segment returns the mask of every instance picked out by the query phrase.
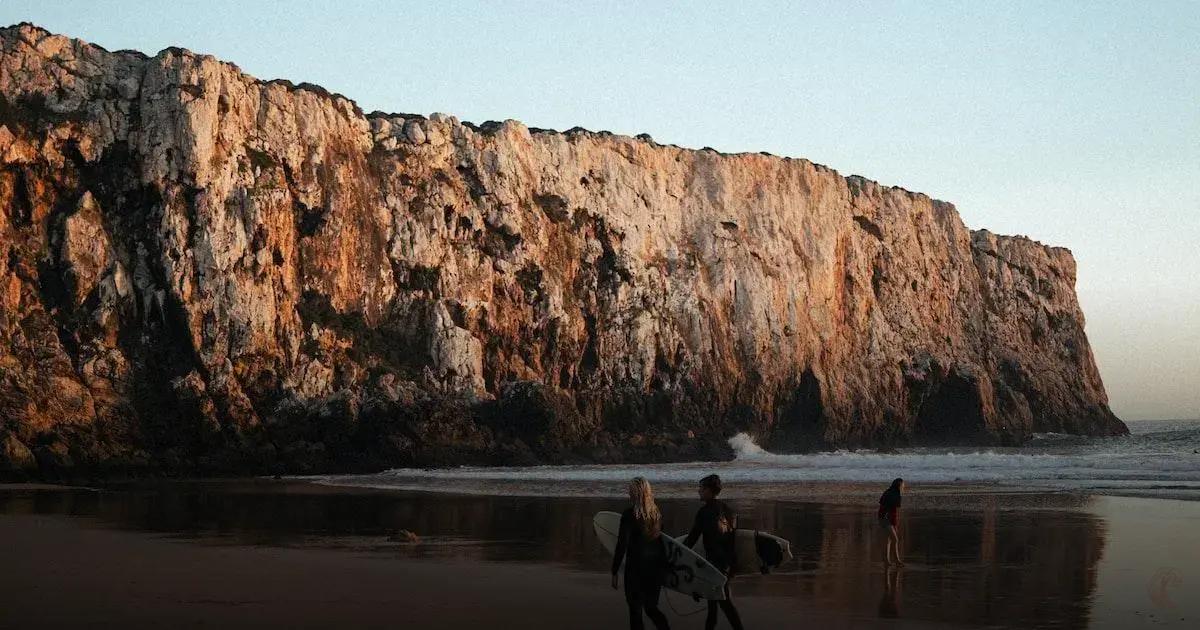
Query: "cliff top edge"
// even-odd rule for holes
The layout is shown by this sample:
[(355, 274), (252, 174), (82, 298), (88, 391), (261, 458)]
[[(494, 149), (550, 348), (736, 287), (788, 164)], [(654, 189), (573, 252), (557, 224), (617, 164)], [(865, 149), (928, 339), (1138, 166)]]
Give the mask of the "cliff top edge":
[[(515, 119), (501, 121), (489, 120), (479, 124), (453, 118), (457, 122), (485, 135), (498, 133), (508, 125), (518, 125), (528, 131), (531, 136), (546, 135), (562, 136), (570, 140), (583, 137), (620, 142), (641, 142), (657, 147), (697, 154), (711, 154), (719, 158), (742, 159), (748, 158), (807, 164), (818, 170), (828, 172), (858, 186), (868, 186), (949, 207), (957, 212), (953, 203), (895, 185), (887, 185), (858, 174), (843, 175), (834, 168), (800, 157), (780, 156), (764, 151), (725, 152), (707, 146), (699, 149), (656, 142), (650, 134), (642, 133), (632, 136), (603, 130), (595, 131), (578, 126), (562, 131), (546, 128), (530, 127)], [(124, 49), (112, 51), (102, 46), (82, 39), (55, 33), (32, 22), (22, 22), (0, 28), (0, 40), (14, 38), (20, 39), (34, 47), (48, 37), (63, 38), (75, 44), (92, 48), (105, 54), (131, 56), (143, 61), (161, 59), (169, 55), (187, 56), (217, 63), (259, 85), (280, 85), (293, 92), (301, 91), (316, 94), (336, 104), (342, 102), (358, 116), (366, 120), (381, 118), (425, 120), (438, 114), (390, 113), (376, 110), (366, 114), (354, 99), (309, 82), (296, 82), (284, 78), (261, 79), (243, 71), (238, 65), (210, 54), (198, 53), (183, 47), (169, 46), (152, 56), (140, 51)], [(972, 235), (991, 234), (999, 238), (1024, 241), (1052, 252), (1071, 253), (1068, 248), (1044, 244), (1027, 236), (998, 234), (986, 229), (971, 230)]]

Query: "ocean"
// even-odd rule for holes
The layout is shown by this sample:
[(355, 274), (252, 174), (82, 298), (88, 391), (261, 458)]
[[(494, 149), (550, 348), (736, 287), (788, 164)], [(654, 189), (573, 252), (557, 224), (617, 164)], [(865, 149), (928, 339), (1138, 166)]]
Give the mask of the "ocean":
[(854, 490), (877, 487), (901, 476), (915, 489), (921, 486), (967, 485), (990, 488), (998, 492), (1009, 490), (1068, 491), (1095, 494), (1200, 500), (1200, 419), (1130, 422), (1131, 435), (1120, 437), (1090, 437), (1042, 433), (1021, 447), (906, 448), (888, 451), (848, 450), (802, 454), (778, 454), (761, 449), (748, 434), (739, 434), (730, 440), (736, 455), (732, 461), (658, 464), (509, 467), (464, 467), (445, 469), (396, 469), (367, 475), (324, 475), (304, 479), (328, 485), (468, 494), (503, 494), (521, 496), (624, 496), (624, 482), (637, 474), (652, 480), (660, 496), (691, 496), (696, 479), (712, 471), (721, 475), (732, 496), (751, 498), (784, 497), (805, 494), (821, 497), (859, 494)]

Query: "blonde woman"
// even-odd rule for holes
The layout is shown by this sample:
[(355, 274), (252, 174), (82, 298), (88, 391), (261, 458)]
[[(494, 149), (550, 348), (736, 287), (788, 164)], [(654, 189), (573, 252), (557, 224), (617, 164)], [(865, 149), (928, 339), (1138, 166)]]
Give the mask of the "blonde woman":
[(659, 630), (669, 630), (667, 618), (657, 607), (662, 585), (662, 572), (665, 565), (665, 552), (661, 538), (661, 514), (655, 501), (650, 483), (642, 477), (636, 477), (629, 483), (628, 492), (632, 505), (622, 513), (617, 543), (612, 564), (612, 588), (618, 589), (618, 572), (623, 561), (625, 565), (625, 597), (628, 605), (631, 630), (640, 630), (644, 627), (642, 617), (643, 611)]

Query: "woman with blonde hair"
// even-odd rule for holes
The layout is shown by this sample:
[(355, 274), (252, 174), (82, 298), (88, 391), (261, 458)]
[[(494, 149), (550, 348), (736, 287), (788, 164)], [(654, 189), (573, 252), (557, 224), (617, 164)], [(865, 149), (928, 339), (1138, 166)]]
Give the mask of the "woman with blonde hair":
[(629, 609), (630, 626), (632, 630), (640, 630), (644, 627), (642, 616), (643, 610), (659, 630), (669, 630), (667, 618), (657, 607), (662, 585), (662, 574), (665, 563), (665, 551), (661, 537), (662, 519), (649, 482), (641, 477), (636, 477), (629, 483), (628, 491), (632, 506), (622, 513), (617, 543), (612, 564), (612, 588), (618, 588), (618, 573), (623, 560), (625, 565), (625, 596)]

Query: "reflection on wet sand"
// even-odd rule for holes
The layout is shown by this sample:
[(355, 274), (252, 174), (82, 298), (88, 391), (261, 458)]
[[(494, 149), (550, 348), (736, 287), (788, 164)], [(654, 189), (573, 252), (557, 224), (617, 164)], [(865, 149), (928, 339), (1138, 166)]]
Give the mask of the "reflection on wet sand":
[(882, 618), (897, 618), (901, 616), (899, 604), (900, 588), (901, 581), (900, 578), (902, 571), (899, 567), (895, 568), (888, 568), (883, 572), (884, 580), (884, 593), (880, 600), (878, 611), (878, 615)]
[(886, 571), (878, 560), (884, 537), (869, 509), (842, 505), (777, 503), (757, 506), (760, 526), (791, 538), (800, 561), (791, 571), (761, 581), (756, 592), (803, 597), (822, 607), (843, 609), (849, 612), (873, 610), (881, 616), (978, 624), (1071, 628), (1087, 626), (1090, 599), (1096, 583), (1096, 568), (1105, 543), (1105, 525), (1087, 512), (1063, 509), (1072, 506), (1054, 497), (1055, 504), (1033, 507), (994, 505), (974, 512), (930, 507), (901, 514), (901, 548), (906, 567)]
[[(1059, 628), (1085, 628), (1107, 531), (1101, 519), (1079, 508), (1086, 499), (1064, 495), (1006, 497), (976, 498), (969, 509), (956, 506), (955, 499), (926, 498), (901, 514), (901, 544), (907, 567), (885, 571), (878, 560), (882, 538), (871, 503), (809, 503), (759, 499), (733, 502), (742, 514), (742, 526), (766, 529), (791, 540), (796, 558), (768, 576), (738, 576), (736, 589), (750, 608), (755, 598), (786, 598), (853, 618), (878, 617), (977, 625)], [(83, 518), (102, 527), (151, 531), (211, 542), (261, 545), (342, 547), (423, 560), (452, 558), (503, 562), (552, 563), (583, 572), (605, 573), (609, 561), (591, 531), (594, 512), (621, 506), (617, 499), (463, 496), (333, 490), (299, 484), (254, 482), (175, 484), (107, 491), (59, 491), (33, 490), (0, 492), (0, 514), (57, 514)], [(667, 500), (662, 502), (666, 532), (685, 533), (695, 506), (693, 501)], [(387, 543), (388, 535), (405, 528), (422, 536), (419, 544)]]

